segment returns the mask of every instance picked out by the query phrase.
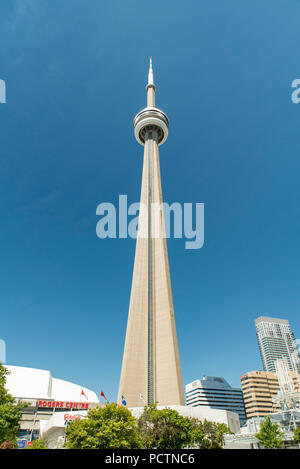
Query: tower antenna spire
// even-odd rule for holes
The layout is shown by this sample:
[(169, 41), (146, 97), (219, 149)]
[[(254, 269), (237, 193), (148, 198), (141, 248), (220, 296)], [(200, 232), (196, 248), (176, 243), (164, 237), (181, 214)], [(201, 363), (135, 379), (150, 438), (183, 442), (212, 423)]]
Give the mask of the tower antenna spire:
[(148, 85), (146, 86), (155, 86), (154, 83), (154, 78), (152, 64), (152, 58), (150, 55), (150, 63), (148, 77)]
[(155, 95), (156, 87), (154, 83), (154, 77), (152, 65), (152, 58), (150, 55), (150, 62), (148, 76), (148, 83), (146, 87), (147, 93), (147, 107), (155, 107)]

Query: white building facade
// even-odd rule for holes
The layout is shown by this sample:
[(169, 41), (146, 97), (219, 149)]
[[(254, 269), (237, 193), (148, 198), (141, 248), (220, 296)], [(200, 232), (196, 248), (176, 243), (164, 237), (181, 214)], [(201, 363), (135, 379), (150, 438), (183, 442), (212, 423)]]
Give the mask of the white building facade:
[(60, 432), (57, 436), (64, 433), (66, 423), (76, 415), (83, 418), (87, 413), (88, 409), (93, 408), (99, 405), (99, 400), (95, 392), (85, 387), (63, 380), (52, 377), (50, 371), (16, 366), (4, 365), (10, 372), (6, 380), (6, 388), (11, 395), (18, 401), (26, 402), (28, 406), (23, 411), (20, 426), (19, 439), (30, 441), (43, 436), (43, 430), (47, 428), (47, 423), (52, 417), (55, 422), (57, 417), (60, 423)]
[[(213, 409), (205, 406), (195, 407), (176, 405), (168, 405), (162, 406), (158, 405), (157, 409), (162, 410), (160, 409), (168, 408), (176, 410), (181, 416), (197, 419), (201, 421), (205, 420), (214, 422), (219, 423), (223, 423), (228, 426), (230, 430), (234, 433), (240, 432), (240, 424), (239, 417), (237, 413), (221, 409)], [(145, 407), (134, 407), (129, 409), (135, 418), (139, 418), (143, 411)]]
[(240, 420), (240, 424), (243, 425), (246, 421), (246, 415), (242, 390), (237, 388), (232, 388), (224, 378), (218, 377), (204, 376), (202, 380), (196, 380), (186, 385), (185, 389), (186, 391), (186, 400), (187, 406), (195, 407), (202, 406), (212, 409), (230, 411), (238, 414)]

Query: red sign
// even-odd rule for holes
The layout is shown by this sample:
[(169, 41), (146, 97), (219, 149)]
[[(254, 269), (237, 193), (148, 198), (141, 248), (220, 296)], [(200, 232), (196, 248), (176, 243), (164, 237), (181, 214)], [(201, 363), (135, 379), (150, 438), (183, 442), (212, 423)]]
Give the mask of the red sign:
[(28, 441), (27, 443), (27, 447), (31, 447), (32, 445), (32, 441)]
[(67, 421), (81, 419), (81, 416), (77, 415), (68, 414), (64, 414), (64, 420), (69, 420)]
[(39, 400), (38, 403), (38, 407), (49, 408), (54, 408), (73, 409), (88, 409), (88, 403), (77, 402), (73, 402), (55, 401)]

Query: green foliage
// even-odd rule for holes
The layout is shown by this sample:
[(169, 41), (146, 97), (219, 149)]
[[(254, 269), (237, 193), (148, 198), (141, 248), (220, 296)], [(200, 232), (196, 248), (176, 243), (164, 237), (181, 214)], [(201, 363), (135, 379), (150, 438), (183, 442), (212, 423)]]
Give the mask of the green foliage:
[(17, 449), (17, 445), (14, 441), (6, 440), (0, 445), (0, 450), (5, 449)]
[(21, 419), (22, 413), (23, 408), (26, 407), (26, 404), (16, 403), (15, 399), (8, 393), (5, 387), (6, 383), (6, 377), (10, 372), (0, 363), (0, 445), (7, 440), (16, 441), (19, 429), (19, 423)]
[(141, 439), (137, 432), (137, 426), (135, 418), (131, 414), (129, 410), (112, 402), (112, 404), (108, 404), (104, 407), (98, 407), (89, 411), (86, 419), (73, 421), (66, 431), (66, 440), (65, 447), (71, 449), (112, 449), (116, 448), (123, 449), (138, 449), (142, 447)]
[(297, 427), (294, 432), (293, 440), (297, 443), (300, 444), (300, 427)]
[(271, 422), (270, 416), (267, 416), (261, 423), (259, 432), (255, 434), (256, 438), (262, 443), (264, 447), (269, 449), (274, 448), (281, 448), (283, 443), (282, 441), (283, 437), (283, 434), (278, 425), (278, 424)]
[(48, 449), (48, 448), (45, 441), (42, 439), (36, 439), (32, 441), (32, 445), (31, 446), (27, 446), (26, 449)]
[(232, 434), (228, 426), (223, 423), (219, 423), (207, 421), (206, 419), (202, 422), (192, 418), (193, 425), (193, 429), (191, 433), (191, 446), (196, 447), (202, 449), (222, 449), (224, 445), (224, 438), (225, 434)]
[(145, 406), (143, 413), (138, 420), (133, 417), (128, 409), (113, 403), (105, 406), (90, 410), (86, 419), (72, 421), (70, 425), (66, 430), (66, 440), (65, 447), (72, 449), (139, 449), (143, 448), (150, 449), (154, 448), (163, 449), (197, 448), (214, 449), (221, 448), (224, 444), (224, 433), (231, 433), (226, 425), (206, 421), (202, 422), (182, 416), (175, 410), (168, 408), (158, 410), (156, 405)]
[(225, 424), (221, 424), (204, 420), (204, 422), (186, 417), (181, 416), (177, 411), (169, 408), (158, 410), (155, 404), (144, 408), (144, 411), (138, 421), (138, 430), (142, 438), (144, 447), (148, 449), (156, 448), (159, 449), (178, 449), (187, 447), (209, 449), (221, 449), (224, 444), (224, 434), (231, 433), (229, 429)]
[(142, 438), (144, 447), (148, 449), (154, 448), (161, 449), (179, 449), (188, 445), (190, 441), (190, 434), (192, 430), (192, 423), (190, 419), (182, 416), (176, 411), (168, 408), (160, 410), (156, 409), (156, 405), (151, 405), (144, 408), (144, 412), (138, 420), (138, 431)]

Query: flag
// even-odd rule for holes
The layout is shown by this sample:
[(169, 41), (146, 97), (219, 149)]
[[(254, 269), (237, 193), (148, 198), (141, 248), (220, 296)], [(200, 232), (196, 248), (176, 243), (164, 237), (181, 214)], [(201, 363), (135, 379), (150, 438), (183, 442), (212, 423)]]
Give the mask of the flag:
[(122, 403), (125, 407), (127, 404), (124, 396), (122, 395), (121, 397)]
[(81, 391), (81, 396), (79, 397), (83, 396), (88, 400), (87, 396), (86, 395), (83, 390), (82, 388)]
[(101, 389), (100, 396), (101, 397), (103, 397), (108, 403), (108, 400), (105, 395), (103, 391)]

